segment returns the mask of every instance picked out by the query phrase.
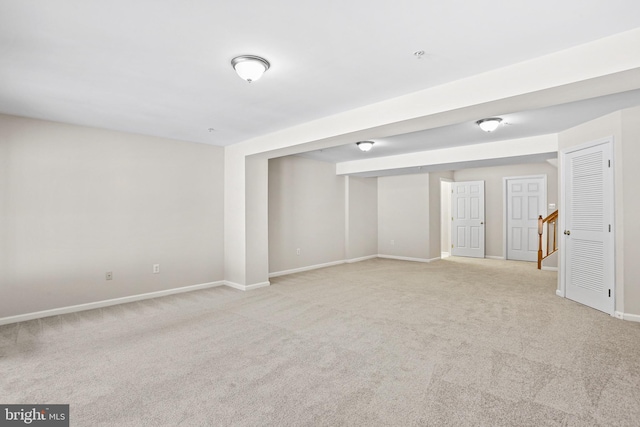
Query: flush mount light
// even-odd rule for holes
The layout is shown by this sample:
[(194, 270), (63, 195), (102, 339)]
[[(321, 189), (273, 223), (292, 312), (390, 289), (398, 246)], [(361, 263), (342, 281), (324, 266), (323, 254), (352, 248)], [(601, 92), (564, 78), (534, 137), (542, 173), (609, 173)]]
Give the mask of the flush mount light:
[(358, 148), (362, 151), (365, 152), (369, 151), (373, 147), (374, 143), (373, 141), (362, 141), (357, 143)]
[(242, 55), (232, 59), (231, 64), (240, 77), (250, 83), (259, 79), (270, 67), (270, 63), (263, 58), (257, 56), (247, 55)]
[(476, 123), (483, 131), (487, 132), (491, 132), (496, 130), (502, 121), (502, 119), (500, 118), (487, 118), (477, 121)]

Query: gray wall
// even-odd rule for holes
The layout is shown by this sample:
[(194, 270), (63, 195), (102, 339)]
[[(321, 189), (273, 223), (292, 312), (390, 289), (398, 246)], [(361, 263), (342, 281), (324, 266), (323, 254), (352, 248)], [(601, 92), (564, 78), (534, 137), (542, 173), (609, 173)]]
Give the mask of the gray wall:
[[(8, 116), (0, 114), (0, 279), (0, 318), (8, 316), (223, 280), (223, 182), (224, 150), (219, 147)], [(152, 264), (161, 264), (161, 274), (152, 274)], [(113, 271), (113, 280), (105, 281), (106, 271)]]
[(492, 167), (467, 169), (454, 171), (454, 181), (466, 181), (485, 180), (485, 238), (486, 256), (504, 257), (504, 201), (503, 178), (508, 177), (547, 174), (547, 203), (555, 203), (559, 208), (558, 197), (558, 169), (546, 162), (541, 163), (510, 165)]
[[(335, 164), (316, 161), (294, 156), (290, 156), (269, 160), (268, 186), (269, 226), (269, 272), (274, 273), (337, 261), (345, 260), (345, 177), (335, 175)], [(295, 254), (300, 247), (300, 255)]]
[(382, 177), (378, 177), (378, 253), (384, 255), (418, 259), (423, 260), (430, 259), (430, 234), (429, 205), (430, 201), (429, 192), (429, 173), (419, 174)]
[(377, 255), (378, 247), (378, 182), (377, 178), (346, 177), (347, 198), (346, 202), (348, 207), (347, 216), (346, 255), (346, 259), (355, 259), (368, 256)]

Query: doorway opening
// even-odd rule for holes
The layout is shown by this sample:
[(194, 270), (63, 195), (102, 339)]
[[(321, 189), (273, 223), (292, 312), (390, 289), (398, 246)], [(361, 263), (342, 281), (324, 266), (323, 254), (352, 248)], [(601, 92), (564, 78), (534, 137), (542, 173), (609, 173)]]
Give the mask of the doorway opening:
[(451, 256), (451, 223), (452, 219), (451, 208), (451, 194), (452, 182), (449, 180), (441, 178), (441, 254), (441, 258), (445, 258)]

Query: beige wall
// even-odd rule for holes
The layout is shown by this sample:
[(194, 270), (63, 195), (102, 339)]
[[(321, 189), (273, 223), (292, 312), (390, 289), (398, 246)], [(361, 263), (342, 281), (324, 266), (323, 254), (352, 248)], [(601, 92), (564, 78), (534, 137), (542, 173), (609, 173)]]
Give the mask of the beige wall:
[[(268, 184), (267, 180), (269, 163), (267, 159), (256, 156), (250, 156), (246, 158), (245, 183), (245, 191), (249, 196), (246, 201), (247, 205), (245, 220), (245, 225), (247, 232), (245, 237), (246, 243), (246, 259), (253, 260), (251, 264), (252, 268), (246, 270), (245, 277), (246, 283), (255, 286), (268, 285), (267, 281), (259, 281), (268, 276), (269, 269), (268, 256)], [(229, 278), (225, 277), (230, 282), (234, 282)]]
[(347, 189), (346, 202), (348, 207), (347, 216), (346, 247), (346, 259), (354, 259), (375, 255), (377, 254), (378, 238), (378, 214), (377, 210), (378, 198), (378, 182), (377, 178), (345, 177)]
[(504, 250), (504, 199), (503, 178), (510, 177), (547, 174), (547, 203), (555, 203), (558, 207), (558, 185), (557, 180), (558, 172), (557, 168), (545, 162), (546, 163), (523, 164), (459, 170), (454, 172), (454, 181), (466, 181), (485, 180), (485, 239), (486, 257), (505, 257)]
[(378, 254), (424, 260), (430, 259), (429, 221), (429, 173), (422, 174), (378, 177)]
[[(624, 278), (624, 312), (628, 314), (640, 315), (640, 226), (638, 222), (640, 218), (640, 197), (638, 193), (640, 186), (640, 168), (638, 164), (640, 157), (640, 107), (622, 111), (622, 143), (623, 163), (622, 179), (623, 183), (623, 197), (622, 206), (625, 224), (624, 231), (623, 253), (621, 257), (624, 264), (623, 272)], [(616, 208), (620, 209), (620, 204), (616, 203)]]
[(640, 169), (637, 164), (640, 157), (640, 106), (613, 113), (560, 133), (559, 148), (564, 149), (613, 136), (614, 144), (615, 228), (616, 275), (616, 311), (633, 316), (640, 316), (640, 237), (640, 228), (636, 224), (636, 220), (640, 215), (640, 199), (637, 194), (638, 183), (640, 182)]
[[(252, 236), (244, 224), (249, 195), (245, 190), (245, 157), (261, 153), (272, 158), (342, 145), (386, 135), (398, 135), (463, 122), (470, 122), (480, 117), (548, 105), (553, 105), (636, 89), (640, 56), (630, 54), (640, 43), (640, 29), (608, 37), (591, 43), (445, 84), (308, 122), (253, 138), (225, 148), (225, 275), (231, 280), (244, 284), (254, 261), (262, 266), (263, 261), (246, 257), (246, 242), (260, 240), (259, 245), (267, 246), (262, 229)], [(432, 153), (414, 153), (413, 167), (433, 163)], [(438, 158), (437, 163), (462, 161), (471, 159), (453, 156), (453, 151)], [(501, 156), (532, 154), (529, 150), (513, 150), (505, 146)], [(546, 141), (555, 148), (557, 141)], [(402, 167), (410, 167), (412, 163), (406, 162)], [(346, 174), (355, 172), (347, 169)]]
[[(219, 147), (8, 116), (0, 115), (0, 290), (0, 318), (50, 309), (223, 280), (223, 188), (224, 150)], [(152, 264), (161, 264), (161, 274), (152, 274)], [(106, 271), (113, 271), (113, 280), (105, 281)]]
[[(8, 316), (223, 280), (223, 192), (224, 148), (0, 115), (0, 290), (0, 318)], [(377, 178), (348, 178), (336, 176), (334, 165), (295, 157), (270, 160), (268, 170), (269, 182), (246, 175), (247, 191), (269, 197), (269, 270), (274, 272), (377, 254), (422, 259), (439, 257), (440, 179), (441, 174), (424, 174)], [(640, 107), (615, 113), (558, 134), (561, 149), (613, 135), (615, 139), (616, 189), (616, 310), (640, 316), (639, 227), (629, 226), (640, 210), (635, 188), (640, 179), (640, 169), (634, 164), (640, 156)], [(449, 175), (457, 181), (485, 179), (487, 208), (487, 256), (503, 256), (502, 177), (546, 173), (548, 178), (548, 202), (559, 204), (556, 168), (546, 163), (461, 170)], [(245, 227), (264, 229), (265, 216), (249, 206)], [(248, 237), (246, 256), (260, 258), (265, 248), (252, 248)], [(266, 169), (266, 159), (249, 159), (251, 170)], [(161, 263), (161, 274), (151, 275), (151, 264)], [(114, 281), (104, 280), (105, 271), (114, 271)], [(302, 255), (294, 255), (299, 246)]]
[[(344, 260), (345, 256), (345, 177), (335, 175), (335, 164), (316, 161), (294, 156), (269, 160), (268, 185), (268, 194), (269, 272), (273, 273)], [(300, 247), (300, 255), (295, 254)]]
[[(621, 112), (615, 112), (559, 133), (559, 151), (572, 147), (613, 136), (614, 140), (615, 210), (615, 221), (616, 275), (616, 310), (624, 312), (624, 274), (623, 270), (624, 262), (623, 254), (624, 250), (623, 193), (623, 155), (621, 119)], [(558, 161), (559, 175), (562, 176), (562, 162)], [(558, 279), (558, 288), (560, 289), (561, 275)], [(561, 222), (563, 213), (561, 209), (560, 214)], [(559, 244), (562, 251), (562, 238)]]

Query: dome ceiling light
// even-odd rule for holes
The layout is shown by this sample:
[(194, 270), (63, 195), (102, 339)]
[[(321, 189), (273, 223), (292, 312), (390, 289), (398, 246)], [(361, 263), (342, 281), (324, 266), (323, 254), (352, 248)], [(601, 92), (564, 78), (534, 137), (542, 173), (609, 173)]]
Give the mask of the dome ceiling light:
[(270, 63), (265, 59), (257, 56), (249, 55), (242, 55), (232, 59), (231, 63), (237, 74), (244, 80), (250, 83), (261, 78), (264, 73), (270, 68)]
[(488, 132), (492, 132), (496, 130), (499, 126), (503, 119), (499, 118), (485, 118), (487, 119), (478, 120), (476, 123), (483, 131)]
[(360, 150), (364, 152), (368, 152), (373, 147), (374, 143), (373, 141), (360, 141), (362, 142), (358, 142), (357, 145)]

